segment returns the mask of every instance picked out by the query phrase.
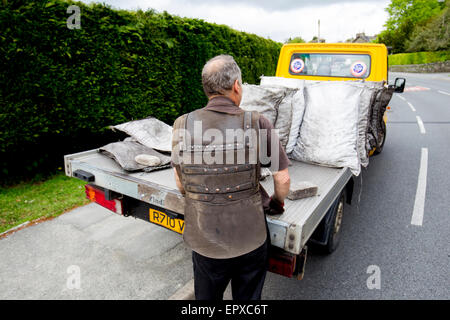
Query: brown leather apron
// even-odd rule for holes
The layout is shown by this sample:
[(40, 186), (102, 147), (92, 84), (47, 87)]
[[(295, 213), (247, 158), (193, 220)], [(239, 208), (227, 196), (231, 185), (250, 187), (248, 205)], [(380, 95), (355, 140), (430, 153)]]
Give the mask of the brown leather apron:
[(188, 114), (184, 119), (184, 126), (187, 132), (183, 137), (180, 148), (181, 159), (180, 164), (181, 182), (186, 192), (185, 199), (185, 223), (184, 240), (194, 251), (204, 256), (218, 259), (233, 258), (247, 253), (261, 246), (265, 241), (267, 236), (265, 220), (259, 187), (260, 168), (258, 154), (258, 146), (259, 114), (255, 112), (243, 112), (239, 114), (228, 114), (204, 109), (200, 109)]

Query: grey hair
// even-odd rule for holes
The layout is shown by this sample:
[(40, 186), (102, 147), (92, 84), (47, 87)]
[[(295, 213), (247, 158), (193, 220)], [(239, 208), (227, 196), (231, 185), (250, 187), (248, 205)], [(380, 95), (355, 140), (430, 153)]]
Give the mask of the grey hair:
[(228, 55), (218, 55), (207, 62), (203, 68), (202, 73), (202, 83), (205, 94), (209, 97), (213, 95), (224, 95), (226, 92), (231, 90), (236, 80), (238, 80), (240, 85), (242, 83), (241, 70), (232, 56)]

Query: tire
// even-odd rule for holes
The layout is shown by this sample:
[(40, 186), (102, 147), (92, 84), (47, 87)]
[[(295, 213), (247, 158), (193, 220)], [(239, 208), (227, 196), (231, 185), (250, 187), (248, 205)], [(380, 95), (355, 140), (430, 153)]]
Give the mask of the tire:
[(381, 133), (379, 137), (379, 147), (378, 145), (374, 152), (374, 155), (376, 155), (380, 154), (383, 150), (384, 145), (386, 140), (386, 124), (384, 120), (382, 120), (381, 125)]
[(340, 241), (341, 230), (343, 214), (344, 213), (345, 197), (344, 192), (340, 196), (339, 201), (336, 206), (333, 215), (331, 222), (331, 229), (329, 232), (327, 242), (324, 248), (325, 252), (329, 254), (335, 251)]

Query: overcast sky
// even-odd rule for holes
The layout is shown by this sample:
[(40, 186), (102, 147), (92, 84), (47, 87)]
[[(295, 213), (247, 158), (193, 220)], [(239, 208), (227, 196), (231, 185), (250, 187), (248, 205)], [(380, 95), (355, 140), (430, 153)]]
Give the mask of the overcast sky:
[[(184, 17), (199, 18), (209, 22), (227, 25), (235, 29), (255, 34), (281, 42), (293, 37), (300, 36), (307, 41), (318, 35), (318, 22), (320, 18), (320, 36), (328, 42), (335, 42), (342, 41), (355, 36), (359, 31), (371, 36), (380, 33), (387, 18), (387, 14), (384, 10), (391, 0), (225, 0), (106, 0), (96, 1), (97, 2), (106, 3), (114, 8), (131, 9), (141, 9), (145, 10), (151, 8), (159, 12), (166, 11), (171, 14)], [(86, 3), (93, 2), (92, 0), (81, 0)]]

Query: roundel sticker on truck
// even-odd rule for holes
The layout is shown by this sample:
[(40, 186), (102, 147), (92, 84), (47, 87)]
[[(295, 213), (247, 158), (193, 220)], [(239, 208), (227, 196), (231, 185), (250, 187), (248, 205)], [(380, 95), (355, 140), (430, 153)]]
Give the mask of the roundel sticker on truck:
[(362, 77), (367, 71), (367, 66), (364, 62), (360, 61), (357, 61), (351, 65), (351, 74), (356, 77)]
[(303, 70), (305, 66), (305, 64), (303, 60), (299, 58), (293, 59), (290, 65), (290, 68), (293, 73), (301, 73)]

